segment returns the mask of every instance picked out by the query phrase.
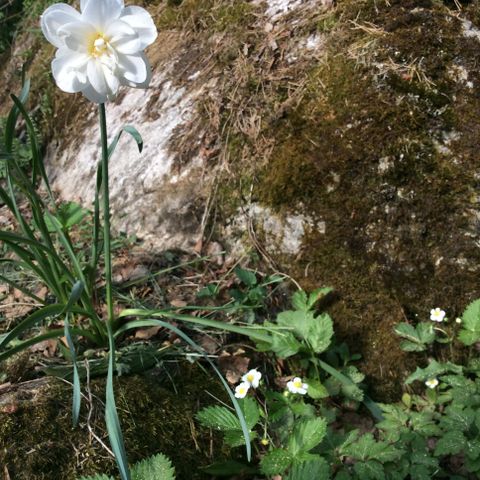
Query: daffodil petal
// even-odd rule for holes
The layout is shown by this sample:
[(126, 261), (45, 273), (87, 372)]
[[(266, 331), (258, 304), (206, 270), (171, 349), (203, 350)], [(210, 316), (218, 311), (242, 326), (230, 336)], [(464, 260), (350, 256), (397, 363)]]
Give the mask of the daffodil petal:
[(56, 57), (52, 62), (52, 72), (55, 79), (56, 83), (60, 89), (68, 93), (75, 93), (79, 92), (84, 88), (86, 80), (86, 74), (87, 64), (89, 59), (88, 55), (72, 51), (65, 48), (58, 50)]
[(82, 94), (90, 101), (97, 104), (104, 103), (106, 102), (108, 98), (106, 94), (105, 95), (98, 92), (92, 87), (93, 86), (89, 84), (82, 90)]
[(70, 50), (78, 52), (87, 53), (89, 46), (90, 39), (95, 36), (96, 32), (93, 26), (82, 21), (75, 21), (67, 24), (58, 29), (58, 35), (63, 39), (64, 43)]
[(98, 29), (103, 30), (107, 27), (110, 22), (119, 18), (124, 6), (123, 0), (87, 0), (82, 11), (82, 19), (85, 21), (90, 23)]
[(144, 88), (143, 85), (150, 81), (150, 67), (148, 61), (143, 53), (141, 53), (134, 55), (130, 55), (118, 54), (118, 67), (123, 77), (128, 82), (125, 84), (129, 84), (133, 83), (135, 87)]
[(120, 19), (132, 27), (139, 36), (141, 43), (140, 49), (142, 50), (153, 43), (158, 36), (157, 29), (150, 14), (143, 8), (136, 6), (130, 6), (125, 8), (122, 12)]
[(114, 75), (110, 68), (104, 65), (101, 66), (103, 71), (103, 75), (105, 80), (108, 92), (107, 95), (109, 100), (113, 100), (118, 90), (120, 83), (118, 77)]
[(117, 52), (125, 54), (135, 54), (141, 50), (141, 42), (137, 33), (131, 26), (121, 20), (116, 20), (108, 25), (105, 34), (110, 44)]
[(62, 3), (58, 4), (55, 4), (47, 8), (41, 17), (41, 28), (43, 33), (49, 42), (58, 48), (60, 48), (64, 46), (63, 38), (58, 35), (58, 30), (63, 26), (81, 20), (81, 14), (69, 5)]
[(107, 99), (108, 97), (109, 91), (106, 79), (105, 80), (104, 70), (101, 64), (98, 60), (94, 59), (90, 59), (87, 65), (87, 72), (88, 80), (92, 86), (103, 98)]

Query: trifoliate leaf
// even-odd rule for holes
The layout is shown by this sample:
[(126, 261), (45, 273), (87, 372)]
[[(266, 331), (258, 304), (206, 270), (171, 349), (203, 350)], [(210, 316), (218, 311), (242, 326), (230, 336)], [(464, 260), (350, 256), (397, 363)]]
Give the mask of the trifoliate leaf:
[(401, 323), (397, 325), (394, 330), (396, 334), (405, 339), (400, 345), (402, 350), (411, 352), (418, 351), (423, 351), (426, 349), (426, 345), (433, 343), (435, 339), (435, 332), (432, 324), (423, 322), (414, 327), (407, 323)]
[(268, 475), (277, 475), (281, 474), (291, 465), (293, 458), (291, 454), (287, 450), (283, 449), (274, 449), (267, 453), (262, 459), (260, 463), (261, 470), (263, 474)]

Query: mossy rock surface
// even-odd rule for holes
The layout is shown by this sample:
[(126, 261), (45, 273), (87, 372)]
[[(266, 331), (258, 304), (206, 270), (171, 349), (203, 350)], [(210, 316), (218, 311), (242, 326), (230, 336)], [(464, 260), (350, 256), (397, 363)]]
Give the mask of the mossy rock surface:
[[(7, 467), (11, 479), (26, 480), (75, 480), (81, 476), (102, 473), (117, 476), (116, 467), (110, 456), (100, 444), (95, 436), (108, 445), (108, 439), (103, 418), (104, 380), (92, 381), (87, 397), (91, 394), (93, 409), (90, 413), (84, 398), (80, 423), (77, 428), (72, 428), (71, 409), (71, 386), (53, 378), (46, 378), (16, 386), (12, 393), (0, 395), (0, 465)], [(194, 416), (201, 407), (212, 403), (212, 398), (207, 392), (219, 398), (224, 398), (225, 394), (221, 386), (199, 367), (191, 364), (183, 364), (170, 370), (169, 376), (150, 373), (142, 376), (120, 377), (115, 380), (116, 399), (130, 464), (160, 452), (168, 456), (174, 465), (179, 479), (201, 479), (209, 477), (201, 473), (201, 467), (210, 464), (211, 445), (215, 445), (216, 456), (221, 450), (220, 438), (211, 438), (211, 432), (197, 429)]]

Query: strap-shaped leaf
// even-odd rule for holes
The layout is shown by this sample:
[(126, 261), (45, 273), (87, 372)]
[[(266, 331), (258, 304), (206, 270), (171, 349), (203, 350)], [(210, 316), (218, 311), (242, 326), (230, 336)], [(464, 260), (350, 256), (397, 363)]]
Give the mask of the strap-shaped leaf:
[(113, 373), (115, 369), (115, 346), (114, 339), (110, 324), (108, 324), (109, 354), (109, 365), (107, 377), (105, 417), (107, 430), (109, 437), (111, 447), (115, 457), (120, 474), (122, 480), (131, 480), (131, 476), (126, 453), (123, 436), (118, 416), (115, 400), (113, 385)]
[(113, 140), (108, 148), (108, 158), (110, 158), (114, 152), (121, 136), (123, 132), (130, 134), (136, 142), (139, 151), (141, 154), (143, 147), (143, 140), (140, 134), (136, 128), (129, 125), (127, 125), (122, 127)]
[(25, 121), (30, 141), (32, 156), (33, 178), (32, 184), (34, 188), (36, 185), (36, 176), (38, 172), (44, 182), (51, 200), (53, 201), (53, 197), (42, 159), (40, 155), (36, 137), (35, 129), (32, 121), (21, 100), (11, 93), (11, 98), (22, 115)]
[(71, 335), (70, 326), (70, 316), (69, 311), (80, 298), (84, 289), (84, 285), (81, 281), (77, 281), (72, 288), (71, 294), (65, 307), (63, 313), (66, 313), (64, 321), (64, 329), (65, 335), (70, 352), (73, 368), (73, 388), (72, 411), (72, 416), (73, 426), (78, 425), (81, 403), (81, 394), (80, 381), (77, 364), (75, 346)]

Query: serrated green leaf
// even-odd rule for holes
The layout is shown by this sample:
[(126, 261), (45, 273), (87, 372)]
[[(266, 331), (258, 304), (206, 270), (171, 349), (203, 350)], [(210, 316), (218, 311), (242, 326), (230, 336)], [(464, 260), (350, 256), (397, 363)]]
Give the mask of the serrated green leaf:
[(169, 459), (164, 454), (158, 454), (134, 465), (132, 469), (132, 480), (175, 480), (175, 471)]
[(299, 342), (291, 332), (277, 332), (272, 333), (271, 351), (275, 353), (278, 357), (283, 358), (287, 358), (294, 355), (300, 351), (301, 345)]
[(262, 473), (266, 475), (278, 475), (283, 473), (291, 465), (293, 458), (291, 454), (287, 450), (283, 449), (274, 449), (267, 453), (261, 460), (260, 465)]
[[(240, 446), (245, 445), (245, 438), (243, 433), (240, 429), (238, 430), (230, 430), (224, 431), (224, 439), (225, 443), (231, 447), (236, 447)], [(257, 436), (257, 432), (250, 432), (250, 440), (254, 440)]]
[(345, 440), (343, 445), (340, 448), (340, 453), (345, 456), (349, 456), (355, 459), (361, 461), (366, 461), (369, 457), (369, 453), (372, 448), (376, 442), (371, 433), (364, 434), (358, 437), (358, 430), (353, 430)]
[(329, 465), (325, 459), (321, 457), (320, 457), (307, 461), (295, 462), (284, 480), (305, 480), (309, 479), (314, 480), (327, 480), (331, 478)]
[(306, 292), (302, 290), (297, 290), (292, 296), (291, 302), (294, 309), (300, 311), (304, 311), (304, 312), (309, 310), (308, 302), (308, 298)]
[(365, 462), (358, 462), (354, 464), (354, 469), (359, 479), (366, 480), (385, 480), (385, 474), (383, 466), (380, 463), (373, 460), (370, 460)]
[(423, 382), (429, 379), (435, 378), (446, 373), (454, 373), (459, 374), (463, 372), (463, 367), (454, 364), (450, 362), (440, 363), (435, 360), (431, 360), (429, 366), (423, 369), (418, 367), (417, 368), (414, 373), (413, 373), (406, 379), (405, 383), (408, 384), (412, 383), (414, 381), (421, 381)]
[(257, 284), (257, 280), (256, 275), (252, 272), (248, 270), (240, 268), (241, 267), (236, 267), (234, 271), (239, 280), (245, 285), (249, 287), (253, 287)]
[(470, 427), (474, 422), (475, 418), (475, 413), (473, 409), (469, 407), (464, 407), (460, 405), (450, 405), (446, 407), (439, 424), (441, 428), (447, 431), (453, 430), (462, 431), (468, 431)]
[(473, 460), (480, 459), (480, 440), (476, 438), (467, 441), (465, 451), (465, 455), (471, 460)]
[(415, 327), (407, 323), (401, 323), (396, 326), (394, 330), (396, 334), (405, 339), (400, 345), (403, 351), (423, 351), (426, 349), (426, 345), (433, 343), (435, 339), (435, 332), (432, 325), (428, 323), (422, 322)]
[(314, 321), (314, 315), (312, 312), (304, 311), (296, 310), (298, 311), (284, 311), (279, 314), (278, 315), (276, 320), (278, 325), (291, 328), (299, 337), (306, 339), (308, 338), (310, 330)]
[(315, 353), (322, 353), (329, 347), (333, 336), (333, 324), (332, 320), (328, 314), (324, 313), (313, 320), (305, 338), (311, 346)]
[(259, 420), (260, 416), (260, 411), (258, 403), (251, 397), (246, 397), (243, 399), (239, 400), (239, 404), (243, 412), (247, 426), (251, 430), (256, 425)]
[(300, 420), (294, 427), (293, 435), (290, 438), (288, 445), (288, 450), (292, 455), (294, 457), (298, 456), (301, 452), (308, 452), (320, 443), (323, 439), (326, 433), (327, 424), (324, 418), (317, 417), (316, 418)]
[(314, 399), (318, 399), (327, 398), (329, 395), (329, 393), (325, 386), (317, 379), (306, 379), (304, 382), (308, 384), (308, 388), (307, 392), (308, 396)]
[(460, 453), (465, 449), (466, 445), (466, 440), (464, 436), (462, 431), (454, 431), (445, 432), (444, 436), (439, 439), (436, 445), (434, 453), (435, 456), (452, 455)]
[(468, 305), (462, 316), (462, 329), (459, 334), (459, 340), (466, 345), (469, 346), (478, 341), (480, 341), (480, 299), (478, 299)]
[(197, 413), (196, 418), (203, 426), (222, 431), (237, 430), (241, 430), (240, 422), (237, 416), (227, 408), (222, 406), (211, 406), (203, 409)]

